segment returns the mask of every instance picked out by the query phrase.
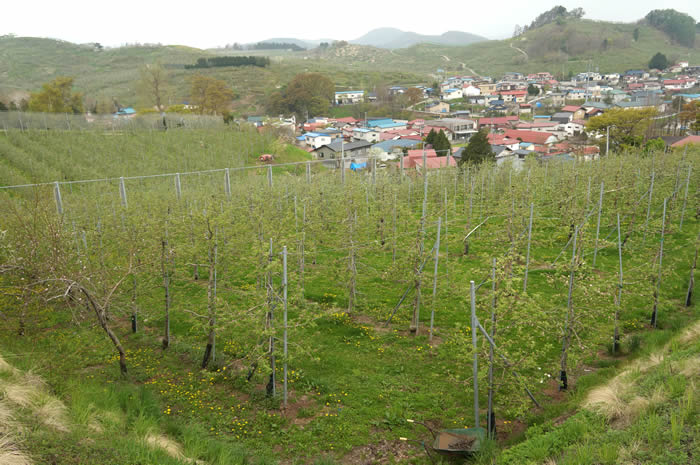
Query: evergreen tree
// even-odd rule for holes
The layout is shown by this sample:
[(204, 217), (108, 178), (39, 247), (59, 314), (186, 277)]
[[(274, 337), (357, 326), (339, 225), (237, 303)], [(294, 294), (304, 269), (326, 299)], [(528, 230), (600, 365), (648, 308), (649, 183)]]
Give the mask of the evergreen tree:
[(426, 137), (425, 140), (425, 144), (429, 144), (434, 147), (435, 141), (437, 135), (433, 129), (431, 129), (429, 133)]
[(668, 61), (667, 57), (663, 54), (658, 51), (652, 58), (649, 63), (649, 68), (654, 69), (665, 70), (668, 66)]
[(472, 136), (467, 146), (463, 152), (460, 162), (460, 164), (469, 163), (479, 164), (484, 161), (493, 160), (494, 156), (491, 146), (488, 141), (487, 133), (483, 130)]
[(446, 156), (451, 149), (451, 145), (446, 135), (443, 130), (440, 130), (439, 133), (436, 133), (433, 144), (433, 148), (435, 149), (438, 156)]

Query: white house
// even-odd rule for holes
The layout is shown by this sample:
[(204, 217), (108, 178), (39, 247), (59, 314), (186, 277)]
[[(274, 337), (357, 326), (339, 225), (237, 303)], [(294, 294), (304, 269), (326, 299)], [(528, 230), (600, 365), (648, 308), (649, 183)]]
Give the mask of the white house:
[(307, 132), (303, 136), (307, 145), (312, 147), (316, 149), (324, 145), (327, 145), (331, 143), (331, 136), (324, 134), (312, 132)]
[(375, 129), (363, 128), (354, 128), (352, 132), (352, 136), (354, 140), (363, 140), (368, 142), (375, 143), (380, 141), (380, 131)]
[(462, 90), (463, 96), (468, 97), (473, 96), (477, 96), (481, 94), (481, 89), (470, 84), (465, 84)]
[(354, 91), (343, 91), (335, 92), (334, 100), (336, 105), (361, 103), (364, 99), (364, 91), (352, 90)]
[(585, 126), (583, 121), (577, 120), (573, 120), (563, 125), (562, 125), (567, 136), (573, 137), (582, 133)]
[(443, 91), (442, 99), (447, 100), (452, 100), (459, 99), (463, 97), (463, 93), (461, 89), (450, 88)]

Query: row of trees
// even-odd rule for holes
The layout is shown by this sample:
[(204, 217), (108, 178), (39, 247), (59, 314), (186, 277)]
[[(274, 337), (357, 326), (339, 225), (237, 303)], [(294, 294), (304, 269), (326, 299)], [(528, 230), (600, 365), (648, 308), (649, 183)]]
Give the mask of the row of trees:
[(527, 25), (520, 26), (516, 24), (513, 36), (513, 38), (525, 33), (529, 30), (535, 29), (554, 22), (561, 24), (567, 19), (581, 19), (585, 13), (582, 8), (576, 8), (569, 11), (564, 6), (559, 5), (539, 15), (533, 20), (529, 26)]
[(288, 114), (293, 113), (300, 117), (309, 117), (327, 114), (329, 110), (334, 97), (335, 85), (329, 78), (319, 73), (302, 73), (295, 76), (287, 86), (273, 93), (269, 98), (267, 106), (268, 112), (274, 114)]
[[(17, 110), (27, 110), (35, 112), (72, 114), (80, 114), (86, 112), (85, 99), (82, 93), (73, 91), (74, 81), (73, 77), (59, 77), (52, 81), (44, 84), (40, 90), (32, 94), (24, 109), (11, 102), (10, 106), (0, 102), (0, 111)], [(190, 98), (194, 113), (205, 114), (224, 115), (228, 113), (230, 104), (235, 95), (233, 91), (225, 81), (212, 77), (198, 74), (190, 77)], [(140, 77), (137, 87), (139, 91), (156, 110), (160, 112), (164, 111), (172, 91), (169, 74), (159, 63), (147, 65), (140, 70)], [(111, 113), (122, 107), (114, 98), (107, 101), (92, 100), (88, 102), (88, 110), (98, 113)]]
[(270, 59), (267, 57), (245, 56), (221, 56), (223, 57), (199, 58), (194, 65), (185, 65), (185, 69), (193, 69), (217, 67), (233, 67), (248, 66), (265, 67), (270, 65)]
[(653, 10), (646, 15), (645, 19), (648, 24), (666, 33), (675, 41), (680, 44), (690, 48), (694, 47), (696, 35), (696, 22), (692, 17), (684, 13), (679, 12), (673, 9), (665, 9), (661, 10)]

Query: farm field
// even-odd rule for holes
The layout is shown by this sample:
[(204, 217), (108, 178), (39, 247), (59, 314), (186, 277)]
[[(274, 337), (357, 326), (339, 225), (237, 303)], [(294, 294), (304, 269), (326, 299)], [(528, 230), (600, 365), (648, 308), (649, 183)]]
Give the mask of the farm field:
[[(279, 463), (431, 463), (418, 445), (398, 438), (427, 439), (429, 433), (405, 422), (410, 417), (440, 428), (475, 427), (473, 360), (478, 355), (479, 424), (486, 427), (489, 378), (489, 346), (481, 332), (473, 349), (470, 307), (498, 347), (492, 363), (496, 436), (474, 460), (481, 463), (538, 463), (564, 455), (565, 463), (617, 463), (611, 448), (589, 462), (575, 462), (573, 435), (535, 454), (520, 442), (528, 425), (544, 436), (556, 419), (574, 431), (578, 420), (598, 435), (612, 419), (590, 411), (564, 421), (595, 387), (611, 380), (629, 359), (672, 343), (691, 353), (693, 345), (678, 336), (699, 318), (695, 305), (686, 306), (686, 294), (698, 243), (698, 151), (614, 155), (589, 162), (527, 160), (522, 170), (486, 165), (430, 171), (426, 181), (419, 173), (402, 174), (390, 168), (346, 173), (310, 160), (271, 136), (225, 128), (157, 131), (6, 131), (0, 133), (0, 271), (0, 361), (0, 391), (15, 393), (24, 386), (27, 400), (11, 395), (0, 403), (22, 427), (19, 448), (36, 463)], [(677, 417), (670, 449), (678, 461), (697, 450), (696, 425), (688, 418), (679, 429)], [(641, 460), (658, 450), (658, 437), (639, 443), (630, 460)], [(676, 400), (694, 391), (692, 375), (682, 387), (670, 386)], [(258, 154), (273, 153), (281, 166), (255, 164)], [(569, 389), (559, 392), (560, 371), (565, 371)], [(671, 416), (653, 418), (664, 429)], [(474, 303), (470, 297), (470, 280), (476, 286)]]

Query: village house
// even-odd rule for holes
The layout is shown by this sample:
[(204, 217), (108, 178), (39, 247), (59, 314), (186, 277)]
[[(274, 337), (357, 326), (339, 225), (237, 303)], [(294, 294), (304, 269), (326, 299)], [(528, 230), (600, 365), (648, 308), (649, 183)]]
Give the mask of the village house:
[(380, 131), (375, 129), (365, 128), (354, 128), (352, 131), (352, 139), (356, 141), (364, 140), (371, 143), (375, 143), (380, 141)]
[(469, 119), (455, 118), (443, 118), (445, 119), (432, 120), (428, 122), (432, 127), (442, 128), (449, 130), (453, 135), (455, 141), (468, 141), (471, 137), (471, 136), (477, 132), (475, 121)]
[(349, 161), (358, 159), (367, 158), (369, 153), (369, 149), (372, 145), (371, 143), (363, 140), (346, 143), (342, 141), (337, 141), (330, 144), (324, 145), (313, 150), (312, 153), (315, 158), (325, 160), (335, 160), (343, 157)]
[(502, 91), (499, 93), (501, 97), (505, 103), (513, 102), (518, 103), (524, 103), (527, 96), (527, 91), (523, 90), (511, 90), (509, 91)]
[(486, 117), (478, 119), (478, 129), (486, 128), (491, 129), (501, 129), (510, 128), (519, 121), (517, 116), (505, 116), (503, 117)]
[(442, 99), (445, 100), (454, 100), (463, 98), (463, 94), (462, 89), (452, 88), (451, 88), (444, 90), (442, 93)]
[(428, 112), (437, 114), (444, 113), (449, 113), (450, 109), (450, 104), (443, 101), (438, 102), (427, 103), (425, 106), (425, 111)]
[(299, 140), (303, 140), (307, 146), (312, 147), (316, 149), (320, 147), (331, 143), (331, 136), (326, 134), (319, 133), (313, 132), (307, 132), (298, 138)]
[(375, 129), (381, 132), (392, 130), (407, 129), (407, 121), (388, 119), (390, 118), (381, 118), (383, 119), (369, 120), (367, 122), (367, 127), (370, 128)]
[(335, 92), (334, 100), (336, 105), (352, 104), (364, 102), (364, 91), (358, 90), (352, 90), (350, 91), (341, 91)]
[(530, 131), (526, 130), (506, 129), (504, 134), (507, 138), (520, 140), (522, 143), (531, 144), (538, 146), (549, 146), (557, 142), (557, 138), (554, 134), (546, 132)]
[(377, 156), (381, 161), (393, 160), (398, 159), (403, 152), (403, 149), (413, 149), (421, 142), (417, 140), (403, 139), (398, 139), (396, 140), (386, 140), (373, 145), (370, 150), (370, 153)]
[(427, 169), (434, 169), (449, 166), (456, 166), (456, 161), (454, 157), (438, 156), (435, 150), (431, 149), (417, 149), (415, 150), (408, 150), (408, 155), (403, 158), (403, 165), (404, 169), (415, 169), (420, 171), (423, 166), (423, 157), (425, 153), (425, 164)]

